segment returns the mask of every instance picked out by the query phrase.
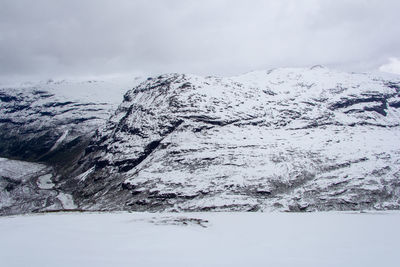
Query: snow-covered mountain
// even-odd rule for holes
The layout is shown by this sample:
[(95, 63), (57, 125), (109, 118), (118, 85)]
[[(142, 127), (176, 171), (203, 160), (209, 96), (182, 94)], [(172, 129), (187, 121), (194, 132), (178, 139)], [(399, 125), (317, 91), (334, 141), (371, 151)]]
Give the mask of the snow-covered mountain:
[(63, 146), (72, 146), (92, 136), (95, 129), (106, 121), (122, 100), (122, 95), (140, 81), (133, 78), (129, 81), (125, 80), (119, 81), (97, 81), (93, 80), (85, 81), (51, 81), (35, 83), (27, 83), (10, 87), (0, 88), (0, 121), (1, 125), (0, 132), (0, 149), (3, 156), (13, 157), (31, 160), (40, 160), (49, 159)]
[[(84, 121), (91, 130), (75, 136), (88, 136), (97, 128), (93, 137), (85, 139), (80, 148), (70, 154), (74, 157), (55, 171), (57, 176), (56, 187), (64, 193), (72, 195), (78, 208), (88, 210), (166, 210), (170, 211), (217, 210), (283, 210), (296, 211), (374, 209), (400, 209), (400, 203), (400, 78), (396, 76), (388, 77), (372, 74), (354, 74), (337, 72), (319, 66), (308, 69), (278, 69), (254, 72), (230, 78), (202, 77), (193, 75), (171, 74), (150, 78), (126, 93), (122, 103), (108, 121), (104, 123), (108, 113), (98, 104), (89, 111), (81, 109), (79, 117), (92, 119)], [(66, 118), (55, 129), (60, 132), (46, 148), (51, 150), (65, 134), (85, 128)], [(33, 110), (29, 107), (13, 112), (1, 112), (2, 126), (6, 124), (10, 133), (13, 128), (9, 121), (19, 116), (23, 121), (25, 110)], [(15, 95), (11, 90), (2, 90), (9, 98)], [(10, 136), (25, 139), (16, 130)], [(32, 90), (31, 97), (42, 95)], [(41, 104), (39, 111), (48, 106)], [(21, 103), (17, 98), (13, 103)]]
[[(9, 158), (42, 163), (40, 164), (14, 160), (8, 160), (0, 158), (0, 213), (19, 213), (51, 209), (70, 209), (74, 207), (71, 196), (62, 192), (56, 185), (58, 180), (65, 177), (76, 158), (86, 147), (96, 129), (106, 121), (115, 110), (121, 101), (125, 92), (141, 81), (139, 78), (125, 77), (121, 79), (78, 81), (51, 81), (10, 85), (0, 88), (0, 156)], [(43, 181), (49, 184), (43, 186)]]

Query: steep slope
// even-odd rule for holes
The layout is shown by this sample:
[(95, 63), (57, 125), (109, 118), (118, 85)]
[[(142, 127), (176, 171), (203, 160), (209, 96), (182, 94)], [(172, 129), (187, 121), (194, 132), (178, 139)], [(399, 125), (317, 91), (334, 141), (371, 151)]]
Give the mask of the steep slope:
[(132, 79), (128, 85), (123, 82), (99, 81), (51, 81), (34, 84), (17, 85), (13, 87), (0, 88), (0, 156), (16, 158), (26, 160), (47, 162), (48, 161), (55, 162), (63, 159), (58, 154), (68, 157), (68, 150), (72, 150), (81, 144), (88, 141), (98, 126), (104, 124), (121, 101), (124, 93), (135, 84)]
[(72, 177), (61, 186), (73, 195), (77, 204), (84, 209), (129, 210), (287, 210), (398, 209), (400, 205), (400, 150), (399, 135), (400, 79), (387, 80), (373, 75), (335, 72), (321, 67), (315, 67), (310, 69), (281, 69), (249, 73), (238, 77), (222, 78), (172, 74), (149, 79), (127, 93), (122, 104), (104, 127), (99, 129), (75, 168)]
[[(57, 185), (69, 172), (74, 163), (90, 141), (96, 129), (106, 121), (115, 110), (122, 99), (124, 92), (139, 82), (132, 78), (127, 80), (117, 81), (51, 81), (32, 84), (17, 85), (0, 88), (0, 157), (30, 161), (25, 162), (0, 158), (0, 214), (6, 214), (23, 213), (51, 209), (64, 209), (73, 207), (74, 205), (66, 205), (60, 200), (69, 200), (70, 196), (63, 193)], [(50, 186), (41, 187), (43, 178)], [(29, 162), (40, 162), (41, 164), (31, 163)]]

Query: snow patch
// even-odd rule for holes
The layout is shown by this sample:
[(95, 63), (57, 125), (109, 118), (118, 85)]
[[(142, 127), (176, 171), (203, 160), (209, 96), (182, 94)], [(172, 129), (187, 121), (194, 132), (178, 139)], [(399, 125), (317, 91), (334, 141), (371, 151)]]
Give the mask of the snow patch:
[(90, 174), (94, 171), (95, 167), (93, 167), (91, 168), (85, 172), (76, 177), (76, 179), (77, 179), (81, 182), (85, 181), (89, 174)]
[(42, 164), (34, 163), (24, 161), (5, 159), (7, 158), (0, 158), (0, 176), (6, 177), (10, 178), (14, 180), (25, 180), (35, 174), (47, 168), (48, 167)]
[(40, 176), (37, 181), (37, 184), (40, 189), (53, 189), (54, 185), (54, 184), (51, 179), (53, 177), (52, 174), (45, 174), (47, 175)]
[(55, 143), (51, 149), (50, 150), (50, 151), (54, 151), (65, 139), (67, 136), (69, 132), (69, 130), (66, 130)]
[(75, 204), (71, 195), (60, 192), (59, 193), (57, 196), (57, 197), (61, 202), (64, 209), (74, 209), (78, 207)]

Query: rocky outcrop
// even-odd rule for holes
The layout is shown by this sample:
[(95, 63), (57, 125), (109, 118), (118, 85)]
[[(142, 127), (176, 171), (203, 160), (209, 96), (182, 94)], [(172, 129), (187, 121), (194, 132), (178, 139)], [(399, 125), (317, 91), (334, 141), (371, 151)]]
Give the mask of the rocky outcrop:
[[(71, 195), (63, 193), (63, 189), (58, 187), (59, 182), (68, 177), (70, 172), (80, 155), (84, 151), (97, 128), (104, 124), (116, 108), (115, 99), (122, 99), (122, 93), (118, 95), (122, 85), (98, 81), (71, 82), (63, 81), (56, 82), (49, 81), (44, 83), (5, 87), (0, 89), (0, 158), (0, 181), (0, 214), (10, 214), (63, 209), (69, 209), (73, 204), (65, 206), (61, 203), (60, 199), (73, 203)], [(45, 176), (54, 187), (42, 189), (36, 184)], [(114, 91), (117, 97), (107, 97), (107, 89)], [(41, 166), (41, 171), (37, 170), (36, 166)], [(13, 171), (8, 171), (9, 166)], [(17, 159), (9, 160), (3, 158)], [(106, 97), (107, 102), (103, 102)]]
[[(400, 143), (396, 142), (400, 134), (400, 79), (385, 79), (375, 75), (341, 73), (319, 67), (308, 69), (279, 69), (249, 73), (241, 76), (226, 78), (171, 74), (150, 78), (126, 93), (122, 103), (107, 122), (95, 124), (96, 131), (88, 143), (81, 142), (81, 152), (62, 168), (57, 181), (57, 190), (72, 195), (78, 208), (85, 210), (205, 211), (211, 210), (252, 211), (284, 210), (292, 211), (383, 209), (400, 209)], [(75, 104), (66, 102), (47, 106), (61, 111)], [(15, 94), (5, 95), (5, 103), (20, 102), (13, 98)], [(14, 118), (1, 115), (4, 125)], [(92, 114), (86, 113), (89, 118), (96, 116), (97, 111)]]
[(400, 208), (399, 179), (400, 147), (396, 141), (400, 132), (398, 103), (400, 99), (400, 82), (388, 81), (365, 74), (350, 74), (334, 72), (323, 68), (309, 69), (280, 69), (262, 72), (255, 72), (232, 78), (201, 77), (190, 75), (171, 74), (152, 78), (127, 93), (122, 104), (104, 127), (99, 130), (76, 166), (75, 178), (69, 179), (67, 187), (83, 209), (171, 210), (182, 211), (215, 210), (283, 210), (296, 211), (374, 209), (396, 209)]

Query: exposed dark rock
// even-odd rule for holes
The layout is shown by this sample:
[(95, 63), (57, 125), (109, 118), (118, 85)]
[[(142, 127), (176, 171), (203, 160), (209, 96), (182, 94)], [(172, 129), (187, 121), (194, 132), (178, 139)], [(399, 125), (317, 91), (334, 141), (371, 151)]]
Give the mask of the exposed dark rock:
[[(37, 89), (29, 91), (0, 89), (0, 156), (46, 163), (56, 175), (51, 179), (56, 189), (37, 189), (40, 175), (32, 176), (25, 182), (2, 181), (2, 187), (7, 196), (25, 190), (32, 195), (24, 194), (16, 203), (31, 202), (20, 210), (40, 211), (53, 206), (62, 209), (57, 193), (72, 195), (79, 210), (198, 211), (250, 211), (281, 210), (298, 212), (322, 210), (400, 209), (400, 187), (399, 176), (400, 148), (396, 142), (400, 125), (399, 103), (400, 83), (357, 74), (343, 75), (324, 68), (314, 67), (306, 70), (278, 69), (268, 72), (258, 72), (230, 78), (202, 77), (189, 75), (169, 74), (151, 78), (126, 93), (121, 104), (110, 118), (109, 106), (99, 103), (57, 98), (56, 94)], [(0, 209), (2, 213), (16, 213), (18, 204)]]

